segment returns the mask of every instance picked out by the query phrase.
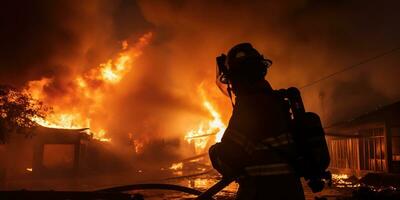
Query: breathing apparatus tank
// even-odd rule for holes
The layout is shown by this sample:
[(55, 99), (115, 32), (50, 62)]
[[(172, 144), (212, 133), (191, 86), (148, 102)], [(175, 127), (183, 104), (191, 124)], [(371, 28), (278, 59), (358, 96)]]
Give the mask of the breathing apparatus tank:
[(278, 93), (284, 100), (288, 106), (290, 112), (288, 116), (290, 121), (291, 128), (296, 147), (297, 153), (294, 163), (296, 171), (300, 176), (305, 178), (313, 192), (318, 192), (322, 190), (324, 186), (324, 180), (328, 180), (329, 185), (331, 182), (331, 175), (329, 171), (327, 171), (330, 161), (329, 152), (325, 138), (325, 134), (319, 117), (317, 114), (310, 112), (306, 112), (303, 103), (299, 90), (292, 86), (291, 88), (279, 90)]

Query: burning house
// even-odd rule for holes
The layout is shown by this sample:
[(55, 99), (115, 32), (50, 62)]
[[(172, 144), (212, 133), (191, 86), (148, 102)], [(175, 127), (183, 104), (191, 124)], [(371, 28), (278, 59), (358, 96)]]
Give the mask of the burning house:
[(16, 134), (11, 137), (8, 143), (2, 145), (1, 157), (5, 158), (0, 166), (4, 179), (10, 179), (32, 175), (34, 176), (41, 177), (57, 175), (70, 175), (77, 174), (83, 165), (84, 151), (88, 141), (90, 140), (90, 136), (84, 132), (86, 129), (58, 129), (42, 127), (31, 128), (30, 136), (20, 134)]
[(4, 178), (9, 178), (18, 177), (31, 174), (35, 176), (50, 176), (58, 174), (67, 175), (77, 174), (81, 170), (84, 165), (85, 151), (88, 143), (91, 139), (91, 136), (86, 133), (87, 129), (59, 129), (43, 127), (39, 126), (40, 127), (30, 128), (30, 136), (19, 134), (13, 135), (8, 143), (2, 145), (1, 154), (4, 159), (1, 167)]
[[(2, 131), (1, 120), (10, 115), (1, 108), (3, 104), (0, 100), (0, 143), (3, 135), (13, 135), (0, 146), (0, 189), (13, 189), (84, 190), (91, 188), (151, 181), (180, 180), (200, 174), (212, 179), (219, 178), (209, 163), (208, 150), (210, 146), (220, 141), (229, 123), (234, 98), (224, 97), (216, 85), (215, 58), (237, 43), (248, 42), (275, 63), (266, 77), (274, 89), (300, 87), (306, 108), (320, 115), (328, 124), (350, 116), (365, 108), (387, 100), (400, 99), (400, 91), (397, 87), (399, 70), (399, 36), (400, 32), (398, 5), (353, 1), (281, 1), (256, 1), (249, 3), (242, 1), (155, 1), (133, 0), (101, 1), (42, 0), (25, 2), (11, 1), (2, 5), (0, 71), (0, 85), (9, 85), (26, 95), (31, 99), (50, 109), (42, 114), (24, 115), (30, 122), (39, 125), (31, 134), (16, 134), (12, 131)], [(400, 136), (400, 102), (326, 129), (333, 171), (361, 174), (372, 171), (398, 173), (400, 169)], [(190, 187), (204, 189), (211, 185), (205, 181), (193, 181)], [(51, 179), (61, 183), (46, 182)]]
[[(88, 129), (71, 129), (51, 128), (40, 126), (30, 129), (29, 136), (21, 134), (14, 134), (7, 143), (0, 145), (0, 156), (6, 159), (2, 159), (0, 165), (0, 178), (5, 180), (24, 179), (29, 180), (32, 178), (37, 179), (63, 177), (74, 177), (83, 175), (99, 174), (106, 171), (110, 173), (110, 169), (121, 169), (121, 167), (126, 166), (116, 154), (110, 150), (110, 142), (102, 141), (95, 139)], [(109, 161), (106, 164), (105, 160)]]
[(331, 161), (330, 168), (334, 171), (359, 175), (363, 175), (369, 172), (377, 172), (400, 173), (400, 102), (382, 107), (346, 122), (340, 123), (326, 129), (327, 141), (331, 157)]
[(82, 167), (83, 158), (85, 157), (85, 150), (90, 137), (85, 131), (88, 129), (58, 129), (39, 127), (37, 131), (37, 136), (33, 140), (33, 149), (32, 172), (35, 174), (47, 174), (56, 173), (60, 171), (64, 171), (64, 174), (77, 174)]

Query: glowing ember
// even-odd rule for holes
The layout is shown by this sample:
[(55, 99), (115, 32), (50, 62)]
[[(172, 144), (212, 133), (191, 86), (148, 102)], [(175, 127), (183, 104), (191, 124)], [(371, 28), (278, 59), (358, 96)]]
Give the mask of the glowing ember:
[[(216, 183), (216, 179), (210, 178), (197, 178), (193, 179), (190, 179), (188, 183), (188, 187), (199, 189), (207, 189), (214, 185)], [(230, 184), (221, 191), (231, 193), (235, 194), (236, 193), (238, 188), (238, 184), (235, 182), (233, 182)]]
[(34, 170), (31, 168), (26, 168), (27, 171), (32, 172)]
[(337, 179), (338, 180), (343, 179), (347, 179), (350, 177), (346, 174), (332, 174), (332, 179), (336, 180)]
[(172, 169), (172, 174), (178, 176), (182, 176), (183, 174), (183, 170), (182, 172), (183, 167), (183, 163), (181, 162), (179, 163), (173, 163), (169, 168), (171, 171)]
[(197, 178), (192, 181), (194, 182), (190, 184), (194, 186), (194, 188), (197, 188), (204, 189), (208, 188), (214, 184), (215, 184), (215, 181), (211, 179), (201, 178)]
[(182, 170), (183, 168), (183, 163), (181, 162), (179, 163), (174, 163), (170, 166), (172, 167), (169, 167), (169, 169), (174, 170)]
[(105, 137), (106, 133), (106, 131), (102, 129), (101, 130), (97, 132), (98, 133), (94, 135), (94, 138), (99, 140), (103, 142), (110, 142), (111, 140), (111, 138), (107, 138)]
[(143, 142), (142, 142), (138, 140), (134, 140), (133, 142), (135, 150), (135, 153), (139, 154), (142, 153), (143, 148), (144, 146)]
[(32, 95), (32, 97), (41, 101), (53, 108), (53, 112), (45, 118), (33, 118), (32, 120), (42, 126), (54, 128), (74, 129), (81, 128), (90, 128), (94, 138), (103, 141), (111, 141), (107, 136), (107, 129), (100, 125), (101, 122), (96, 121), (96, 125), (92, 123), (92, 117), (98, 113), (103, 113), (107, 109), (103, 107), (104, 98), (109, 91), (110, 87), (118, 84), (131, 69), (135, 61), (141, 54), (143, 49), (148, 43), (152, 36), (152, 33), (147, 33), (140, 38), (136, 44), (129, 46), (127, 41), (122, 41), (122, 50), (116, 57), (108, 61), (81, 74), (71, 78), (70, 86), (71, 90), (66, 92), (63, 96), (59, 96), (56, 101), (46, 93), (46, 88), (52, 84), (53, 78), (44, 78), (40, 80), (29, 82), (25, 90), (28, 93)]
[(135, 137), (134, 136), (132, 133), (128, 133), (128, 138), (130, 143), (133, 147), (136, 154), (141, 154), (143, 152), (143, 148), (146, 140), (140, 140)]
[(193, 143), (195, 147), (196, 153), (202, 152), (206, 148), (209, 143), (210, 136), (215, 138), (215, 142), (220, 142), (224, 132), (226, 128), (226, 125), (222, 122), (220, 114), (217, 112), (209, 100), (205, 97), (204, 92), (201, 92), (202, 95), (204, 100), (203, 101), (203, 105), (211, 115), (213, 119), (206, 122), (201, 122), (197, 129), (192, 130), (187, 133), (185, 137), (185, 138), (189, 143)]
[(351, 188), (352, 187), (360, 187), (360, 184), (352, 182), (347, 174), (332, 174), (332, 178), (333, 182), (336, 186), (337, 187), (342, 188), (347, 187)]

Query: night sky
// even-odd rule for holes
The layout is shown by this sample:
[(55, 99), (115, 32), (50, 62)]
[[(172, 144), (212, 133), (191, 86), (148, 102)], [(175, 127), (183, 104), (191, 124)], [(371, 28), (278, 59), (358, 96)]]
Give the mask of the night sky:
[[(61, 91), (68, 86), (71, 77), (105, 61), (119, 49), (122, 40), (134, 39), (147, 32), (152, 31), (155, 36), (138, 61), (139, 68), (127, 76), (107, 103), (113, 106), (108, 124), (115, 132), (125, 132), (134, 129), (140, 132), (156, 131), (165, 132), (172, 120), (178, 121), (189, 115), (202, 116), (204, 112), (196, 99), (197, 87), (202, 83), (214, 87), (215, 57), (239, 42), (250, 42), (274, 63), (266, 77), (274, 88), (299, 87), (336, 71), (400, 46), (400, 1), (314, 0), (268, 1), (213, 0), (157, 0), (82, 1), (76, 0), (60, 0), (24, 1), (3, 1), (0, 10), (0, 84), (9, 84), (22, 88), (30, 81), (47, 77), (55, 80), (49, 87)], [(400, 52), (395, 52), (302, 90), (304, 100), (308, 109), (321, 115), (325, 125), (352, 118), (379, 106), (400, 101), (399, 77), (400, 73)], [(213, 93), (212, 97), (222, 110), (230, 109), (230, 103), (222, 95)], [(127, 119), (131, 122), (125, 127), (118, 126)]]

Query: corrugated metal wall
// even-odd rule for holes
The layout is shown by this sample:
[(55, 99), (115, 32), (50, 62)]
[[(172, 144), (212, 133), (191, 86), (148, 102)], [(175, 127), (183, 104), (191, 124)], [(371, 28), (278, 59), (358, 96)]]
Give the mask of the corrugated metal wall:
[(384, 127), (377, 127), (379, 128), (364, 129), (359, 131), (357, 136), (327, 136), (327, 141), (331, 159), (330, 167), (333, 168), (354, 170), (358, 171), (362, 170), (369, 171), (386, 171), (387, 168), (385, 160), (385, 152)]

